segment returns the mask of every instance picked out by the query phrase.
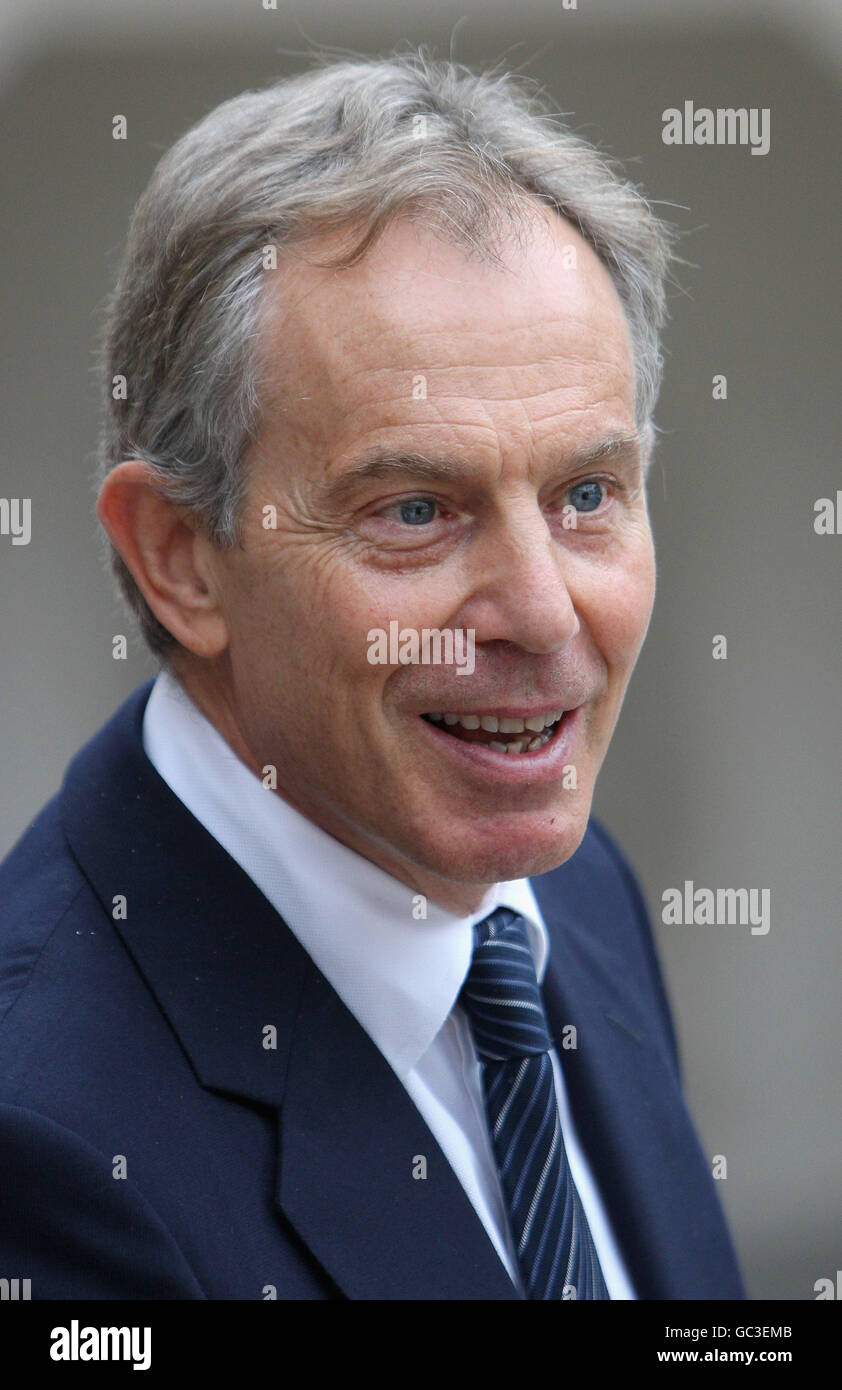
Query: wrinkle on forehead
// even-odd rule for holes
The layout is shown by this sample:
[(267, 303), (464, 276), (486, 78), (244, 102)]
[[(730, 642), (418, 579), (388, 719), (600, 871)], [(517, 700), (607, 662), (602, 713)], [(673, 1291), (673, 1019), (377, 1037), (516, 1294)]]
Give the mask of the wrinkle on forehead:
[[(598, 399), (610, 378), (612, 395), (633, 401), (634, 377), (631, 340), (623, 307), (606, 267), (576, 228), (540, 204), (532, 220), (533, 237), (507, 240), (503, 268), (469, 257), (464, 250), (403, 219), (390, 225), (360, 263), (337, 271), (308, 263), (325, 251), (306, 249), (284, 253), (268, 287), (262, 348), (266, 383), (264, 414), (266, 425), (298, 423), (308, 437), (324, 439), (361, 415), (368, 424), (380, 403), (386, 427), (396, 410), (411, 402), (413, 377), (424, 375), (429, 403), (464, 397), (492, 401), (533, 402), (567, 387)], [(576, 248), (576, 269), (569, 268), (564, 256), (566, 247)]]

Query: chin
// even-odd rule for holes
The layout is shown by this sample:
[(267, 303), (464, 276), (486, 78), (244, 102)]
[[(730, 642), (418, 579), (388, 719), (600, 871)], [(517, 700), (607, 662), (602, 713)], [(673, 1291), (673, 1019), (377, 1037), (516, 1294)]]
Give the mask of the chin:
[(580, 814), (572, 815), (568, 812), (554, 817), (554, 823), (548, 825), (545, 818), (540, 829), (527, 832), (522, 825), (496, 827), (487, 833), (477, 829), (456, 834), (444, 845), (431, 848), (427, 866), (441, 877), (455, 882), (487, 884), (536, 876), (553, 870), (569, 859), (579, 847), (586, 833), (589, 809)]

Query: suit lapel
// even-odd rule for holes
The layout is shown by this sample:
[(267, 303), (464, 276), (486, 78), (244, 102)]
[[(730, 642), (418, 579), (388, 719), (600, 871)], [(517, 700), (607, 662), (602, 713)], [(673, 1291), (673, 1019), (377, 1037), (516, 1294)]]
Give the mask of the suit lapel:
[[(519, 1298), (461, 1185), (403, 1086), (269, 902), (161, 779), (142, 749), (141, 724), (151, 682), (140, 688), (70, 765), (62, 794), (62, 820), (73, 852), (165, 1015), (202, 1086), (221, 1094), (279, 1110), (279, 1164), (274, 1194), (278, 1207), (342, 1293), (352, 1298), (505, 1299)], [(568, 867), (533, 883), (554, 944), (543, 992), (557, 1041), (566, 1022), (578, 1028), (577, 1050), (559, 1049), (577, 1128), (638, 1295), (647, 1298), (741, 1297), (728, 1237), (707, 1168), (683, 1102), (674, 1066), (654, 1023), (649, 980), (628, 970), (637, 945), (625, 936), (623, 952), (611, 943), (630, 930), (628, 923), (597, 920), (601, 909), (569, 915), (560, 908)], [(426, 1159), (427, 1178), (412, 1177), (419, 1158)], [(276, 1029), (275, 1047), (265, 1046), (267, 1025)]]
[(456, 1176), (403, 1086), (316, 967), (310, 965), (291, 1051), (281, 1125), (278, 1203), (307, 1244), (349, 1297), (371, 1299), (512, 1299), (518, 1296)]
[(630, 970), (630, 955), (613, 947), (612, 940), (627, 938), (628, 927), (618, 922), (610, 935), (592, 921), (587, 923), (566, 915), (559, 905), (559, 888), (539, 879), (532, 882), (554, 942), (543, 990), (555, 1035), (560, 1041), (565, 1023), (577, 1028), (577, 1049), (558, 1049), (577, 1129), (638, 1297), (650, 1299), (733, 1298), (742, 1296), (733, 1265), (727, 1258), (730, 1242), (706, 1163), (684, 1103), (676, 1070), (654, 1025), (646, 979)]
[[(510, 1299), (519, 1297), (459, 1182), (403, 1085), (265, 897), (164, 783), (144, 753), (141, 738), (142, 717), (151, 682), (140, 688), (71, 764), (62, 793), (62, 817), (72, 851), (159, 1004), (202, 1086), (224, 1095), (278, 1108), (279, 1158), (275, 1197), (278, 1207), (339, 1289), (354, 1299)], [(419, 1158), (426, 1159), (426, 1177), (412, 1177)]]

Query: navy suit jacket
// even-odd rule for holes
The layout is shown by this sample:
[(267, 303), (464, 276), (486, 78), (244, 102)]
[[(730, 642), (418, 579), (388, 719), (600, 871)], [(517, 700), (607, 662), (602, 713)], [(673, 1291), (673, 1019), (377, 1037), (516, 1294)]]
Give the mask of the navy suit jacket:
[[(141, 731), (149, 683), (139, 688), (72, 761), (59, 794), (40, 813), (0, 868), (0, 1277), (31, 1278), (32, 1298), (508, 1300), (519, 1297), (464, 1191), (413, 1102), (383, 1057), (261, 892), (168, 788), (143, 752)], [(643, 901), (628, 866), (602, 828), (592, 821), (579, 851), (560, 868), (532, 881), (552, 942), (544, 993), (553, 1036), (574, 1023), (578, 1047), (560, 1051), (575, 1121), (636, 1292), (644, 1299), (742, 1298), (744, 1293), (711, 1173), (683, 1100), (675, 1039)], [(427, 1158), (427, 1178), (412, 1177), (419, 1154)], [(267, 1024), (277, 1029), (276, 1048), (264, 1047)]]

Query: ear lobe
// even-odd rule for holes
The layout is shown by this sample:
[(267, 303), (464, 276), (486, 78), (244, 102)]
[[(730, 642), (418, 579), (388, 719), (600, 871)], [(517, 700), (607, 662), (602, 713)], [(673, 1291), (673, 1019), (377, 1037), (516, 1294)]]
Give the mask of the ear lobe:
[(213, 658), (226, 649), (229, 638), (227, 624), (199, 559), (204, 539), (197, 521), (181, 506), (162, 493), (158, 475), (142, 460), (130, 460), (117, 465), (104, 479), (97, 502), (97, 514), (114, 547), (121, 556), (154, 615), (182, 646), (200, 657)]

